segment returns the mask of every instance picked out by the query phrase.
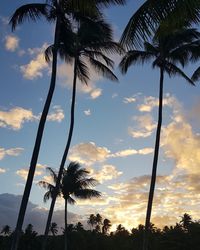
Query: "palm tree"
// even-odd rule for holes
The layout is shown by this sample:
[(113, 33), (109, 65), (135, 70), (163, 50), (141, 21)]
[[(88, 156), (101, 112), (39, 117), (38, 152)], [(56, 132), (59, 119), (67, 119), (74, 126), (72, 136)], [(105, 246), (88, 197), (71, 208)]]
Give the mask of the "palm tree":
[(89, 226), (90, 224), (90, 229), (93, 228), (96, 223), (96, 216), (94, 214), (90, 214), (90, 215), (87, 222), (88, 224)]
[(53, 222), (52, 222), (50, 227), (50, 231), (54, 237), (58, 232), (58, 227), (57, 223)]
[(192, 218), (189, 214), (185, 213), (181, 218), (180, 224), (182, 224), (183, 228), (186, 230), (188, 230), (192, 222)]
[[(50, 86), (42, 113), (40, 119), (32, 155), (27, 179), (21, 203), (14, 235), (12, 242), (11, 250), (17, 250), (18, 244), (19, 239), (29, 198), (34, 176), (36, 166), (40, 149), (44, 128), (49, 110), (55, 87), (56, 78), (57, 60), (57, 53), (60, 36), (60, 32), (61, 24), (67, 28), (69, 24), (69, 19), (65, 16), (72, 14), (73, 17), (77, 19), (80, 15), (80, 11), (84, 15), (97, 15), (101, 15), (100, 10), (100, 6), (108, 6), (112, 4), (125, 4), (125, 0), (89, 0), (85, 1), (65, 0), (46, 0), (45, 3), (37, 3), (27, 4), (22, 6), (18, 8), (12, 16), (10, 21), (13, 30), (26, 19), (36, 21), (43, 16), (49, 22), (55, 21), (54, 41), (52, 49), (52, 66)], [(75, 14), (78, 12), (78, 15)]]
[(183, 67), (188, 59), (191, 51), (190, 49), (190, 45), (193, 41), (199, 37), (199, 33), (194, 29), (189, 29), (183, 28), (176, 30), (170, 32), (172, 33), (161, 36), (159, 28), (152, 40), (152, 44), (148, 42), (144, 42), (144, 50), (134, 50), (128, 51), (121, 61), (120, 66), (122, 73), (126, 73), (129, 67), (137, 63), (144, 63), (153, 60), (152, 64), (153, 68), (157, 67), (160, 71), (160, 81), (159, 100), (158, 121), (156, 135), (154, 154), (152, 172), (147, 211), (146, 217), (143, 250), (148, 250), (148, 230), (149, 232), (151, 214), (154, 192), (156, 179), (157, 165), (159, 152), (160, 138), (162, 119), (163, 93), (164, 73), (167, 73), (170, 77), (175, 75), (183, 77), (188, 82), (192, 85), (194, 85), (193, 81), (175, 64), (180, 63)]
[(112, 225), (111, 226), (111, 221), (108, 219), (104, 219), (102, 228), (102, 232), (103, 234), (107, 234), (109, 230)]
[(11, 229), (9, 225), (5, 225), (5, 227), (4, 225), (1, 231), (1, 235), (2, 234), (9, 236), (11, 233)]
[[(60, 182), (70, 146), (73, 133), (74, 123), (76, 93), (77, 77), (82, 82), (87, 84), (89, 77), (89, 69), (87, 65), (88, 63), (94, 68), (96, 72), (112, 80), (117, 81), (117, 78), (111, 70), (113, 67), (113, 61), (105, 54), (122, 53), (122, 49), (117, 43), (113, 42), (112, 31), (109, 25), (105, 23), (103, 19), (99, 18), (94, 19), (83, 18), (79, 23), (79, 27), (77, 27), (77, 31), (74, 32), (74, 41), (69, 48), (65, 46), (65, 36), (63, 36), (62, 43), (60, 43), (59, 52), (62, 58), (65, 58), (67, 62), (72, 56), (74, 59), (74, 71), (73, 85), (71, 107), (71, 115), (69, 131), (68, 135), (67, 142), (61, 162), (54, 194), (51, 203), (48, 217), (45, 231), (45, 235), (47, 235), (52, 216), (56, 198), (59, 188)], [(46, 57), (50, 59), (51, 53), (51, 45), (46, 52)], [(64, 31), (62, 34), (64, 35)]]
[[(196, 23), (200, 21), (200, 2), (197, 0), (161, 0), (157, 1), (153, 0), (146, 0), (140, 7), (131, 17), (128, 22), (125, 28), (120, 40), (122, 45), (126, 46), (127, 49), (131, 49), (139, 47), (141, 48), (143, 41), (151, 37), (155, 32), (160, 24), (161, 21), (165, 20), (169, 24), (170, 22), (170, 27), (174, 28), (174, 24), (176, 27), (180, 27), (184, 25), (191, 25), (191, 23)], [(169, 27), (166, 29), (169, 30)]]
[[(96, 180), (92, 178), (87, 178), (87, 177), (89, 173), (85, 168), (81, 168), (79, 164), (75, 162), (71, 162), (68, 166), (67, 169), (64, 169), (60, 186), (59, 187), (59, 195), (62, 194), (62, 196), (65, 200), (65, 228), (64, 232), (65, 236), (65, 249), (67, 249), (67, 203), (71, 204), (75, 204), (76, 203), (75, 198), (82, 199), (90, 199), (94, 197), (99, 197), (101, 193), (97, 191), (90, 188), (97, 184)], [(52, 198), (52, 194), (54, 193), (53, 189), (56, 189), (54, 185), (44, 181), (39, 181), (39, 185), (44, 187), (47, 191), (44, 196), (44, 200), (45, 202), (50, 198)], [(51, 169), (51, 177), (53, 172), (54, 179), (53, 178), (54, 184), (56, 184), (57, 176), (56, 178), (56, 173)]]

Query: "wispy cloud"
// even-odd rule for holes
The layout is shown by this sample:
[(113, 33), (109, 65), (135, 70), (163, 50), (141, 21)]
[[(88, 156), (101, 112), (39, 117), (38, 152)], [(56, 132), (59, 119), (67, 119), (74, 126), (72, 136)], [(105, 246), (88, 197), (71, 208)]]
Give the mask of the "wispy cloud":
[(19, 148), (9, 148), (11, 149), (0, 148), (0, 160), (1, 160), (6, 156), (17, 156), (21, 154), (24, 150), (25, 149), (21, 148), (17, 147)]
[(0, 174), (2, 174), (6, 172), (6, 169), (0, 168)]
[(91, 114), (91, 110), (89, 108), (88, 110), (84, 110), (84, 114), (87, 116), (90, 116)]

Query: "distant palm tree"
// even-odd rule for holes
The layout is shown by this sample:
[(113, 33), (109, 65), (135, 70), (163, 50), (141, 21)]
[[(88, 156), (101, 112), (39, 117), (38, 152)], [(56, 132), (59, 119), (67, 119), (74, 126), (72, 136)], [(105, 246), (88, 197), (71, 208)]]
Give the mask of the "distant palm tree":
[(58, 232), (58, 227), (57, 223), (53, 222), (52, 222), (50, 227), (50, 231), (54, 237)]
[(108, 219), (104, 219), (102, 228), (102, 232), (103, 234), (107, 234), (109, 230), (112, 225), (111, 226), (111, 221)]
[(148, 246), (148, 233), (150, 225), (151, 212), (152, 208), (154, 192), (156, 180), (157, 165), (158, 159), (160, 141), (160, 137), (162, 121), (163, 92), (164, 73), (167, 73), (170, 77), (175, 75), (183, 77), (188, 82), (192, 85), (194, 85), (193, 81), (175, 64), (180, 63), (183, 67), (187, 62), (191, 51), (190, 46), (194, 40), (195, 40), (199, 37), (199, 33), (194, 29), (189, 29), (184, 28), (172, 31), (171, 30), (170, 34), (161, 35), (158, 29), (152, 41), (152, 44), (148, 42), (144, 42), (144, 50), (134, 50), (128, 51), (121, 61), (120, 66), (122, 73), (126, 73), (130, 66), (138, 63), (141, 64), (153, 60), (152, 64), (153, 68), (157, 67), (160, 71), (160, 81), (159, 100), (158, 123), (157, 127), (153, 163), (151, 181), (148, 203), (147, 210), (145, 228), (144, 241), (143, 250), (147, 250)]
[[(65, 228), (64, 232), (65, 236), (65, 250), (67, 249), (67, 203), (74, 204), (76, 202), (74, 198), (83, 199), (90, 199), (94, 197), (99, 197), (101, 193), (95, 190), (91, 189), (91, 187), (96, 185), (97, 183), (96, 179), (90, 178), (86, 178), (89, 173), (85, 168), (81, 168), (79, 164), (75, 162), (71, 162), (68, 166), (66, 170), (65, 168), (64, 170), (61, 182), (59, 189), (59, 197), (62, 193), (62, 195), (65, 200)], [(44, 196), (44, 201), (47, 201), (47, 199), (51, 198), (53, 193), (54, 193), (55, 186), (52, 184), (44, 181), (39, 181), (39, 185), (44, 187), (47, 191)], [(51, 168), (51, 176), (54, 176), (54, 184), (56, 183), (56, 174)]]
[[(52, 216), (57, 195), (64, 167), (68, 154), (72, 138), (74, 126), (75, 107), (76, 99), (76, 94), (77, 78), (82, 82), (87, 84), (89, 77), (89, 69), (88, 64), (98, 73), (112, 80), (118, 81), (112, 70), (114, 62), (107, 56), (115, 53), (122, 53), (122, 49), (118, 44), (113, 41), (112, 31), (109, 25), (101, 18), (96, 18), (90, 19), (86, 18), (81, 20), (77, 29), (74, 33), (74, 41), (71, 46), (65, 47), (65, 41), (66, 37), (63, 31), (63, 36), (62, 43), (60, 43), (59, 52), (62, 58), (68, 61), (72, 58), (74, 59), (74, 66), (73, 85), (71, 107), (71, 115), (69, 131), (66, 145), (61, 162), (60, 166), (55, 190), (55, 194), (52, 199), (51, 203), (48, 217), (45, 231), (45, 235), (47, 235)], [(49, 47), (46, 54), (46, 58), (50, 58), (51, 54), (51, 47)]]
[(1, 231), (1, 234), (3, 234), (7, 236), (9, 236), (11, 233), (11, 227), (9, 225), (5, 225), (5, 227), (4, 225)]
[(185, 213), (181, 218), (180, 224), (182, 224), (182, 225), (185, 230), (189, 230), (188, 229), (192, 222), (192, 218), (189, 214)]
[(96, 213), (96, 217), (95, 221), (96, 219), (96, 224), (100, 226), (102, 225), (102, 220), (103, 220), (102, 216), (98, 213), (97, 215)]
[(96, 223), (96, 216), (94, 214), (90, 214), (90, 215), (87, 221), (88, 225), (92, 226), (91, 227), (90, 229), (93, 228)]

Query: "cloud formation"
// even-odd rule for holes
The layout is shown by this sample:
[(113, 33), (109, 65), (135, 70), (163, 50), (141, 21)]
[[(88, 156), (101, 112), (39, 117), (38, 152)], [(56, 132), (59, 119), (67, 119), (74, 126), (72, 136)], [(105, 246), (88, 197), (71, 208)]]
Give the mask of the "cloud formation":
[(34, 55), (34, 57), (28, 64), (20, 66), (20, 70), (22, 73), (24, 78), (31, 80), (37, 79), (39, 77), (41, 78), (43, 75), (43, 71), (49, 69), (49, 65), (47, 64), (45, 60), (44, 53), (45, 50), (48, 46), (48, 44), (44, 43), (41, 48), (39, 48), (29, 49), (29, 51), (30, 55)]
[(17, 147), (19, 148), (9, 148), (11, 149), (0, 148), (0, 160), (1, 160), (6, 156), (16, 156), (20, 155), (23, 151), (25, 149), (21, 148)]
[(6, 169), (0, 168), (0, 174), (1, 174), (6, 172)]
[(89, 108), (88, 110), (84, 110), (84, 114), (87, 116), (90, 116), (91, 114), (91, 110)]
[(7, 35), (5, 38), (5, 46), (6, 50), (10, 51), (11, 52), (17, 51), (16, 50), (19, 46), (19, 38), (17, 36), (11, 35)]

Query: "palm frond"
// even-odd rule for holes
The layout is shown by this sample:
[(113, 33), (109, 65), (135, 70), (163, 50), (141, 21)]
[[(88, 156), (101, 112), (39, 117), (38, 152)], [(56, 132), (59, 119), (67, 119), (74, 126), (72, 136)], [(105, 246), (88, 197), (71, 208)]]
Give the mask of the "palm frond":
[(101, 51), (92, 50), (88, 50), (86, 48), (82, 54), (87, 57), (91, 57), (94, 58), (99, 61), (104, 61), (108, 67), (109, 67), (113, 68), (114, 64), (113, 60), (112, 60), (108, 57), (104, 55)]
[(77, 202), (70, 196), (68, 196), (67, 201), (69, 204), (73, 205)]
[(96, 179), (92, 178), (87, 178), (87, 179), (86, 178), (79, 180), (76, 184), (78, 188), (82, 189), (81, 188), (93, 187), (97, 185), (98, 183), (98, 181)]
[(109, 79), (113, 81), (118, 81), (118, 79), (116, 75), (112, 72), (112, 70), (105, 65), (99, 61), (91, 57), (89, 59), (92, 66), (96, 71), (96, 73), (100, 74)]
[(47, 191), (44, 195), (43, 200), (45, 204), (51, 197), (52, 199), (52, 193), (49, 189), (49, 191)]
[(119, 65), (119, 69), (120, 68), (122, 73), (125, 74), (130, 66), (133, 65), (142, 63), (143, 65), (146, 61), (147, 62), (152, 59), (155, 55), (152, 53), (151, 53), (144, 51), (137, 50), (133, 50), (126, 53), (126, 54), (122, 59)]
[(89, 199), (97, 197), (95, 198), (97, 198), (101, 196), (101, 193), (95, 190), (91, 189), (88, 189), (84, 188), (86, 189), (75, 190), (73, 194), (76, 197), (80, 199)]
[(182, 77), (189, 83), (192, 85), (195, 85), (191, 78), (188, 77), (180, 68), (173, 64), (169, 62), (165, 61), (164, 65), (164, 69), (169, 75), (170, 76), (178, 75)]
[(89, 74), (89, 70), (86, 64), (87, 63), (84, 63), (79, 57), (79, 60), (77, 62), (77, 75), (81, 82), (85, 83), (87, 86), (87, 83), (90, 78)]
[(50, 175), (52, 178), (54, 183), (58, 182), (57, 181), (57, 172), (51, 168), (49, 167), (46, 168), (46, 169), (50, 174)]
[(22, 6), (18, 8), (12, 16), (9, 23), (11, 24), (12, 28), (13, 31), (19, 23), (20, 25), (25, 19), (30, 20), (36, 21), (43, 16), (44, 17), (48, 18), (49, 9), (49, 5), (45, 4), (36, 3), (34, 4), (27, 4)]
[(200, 67), (198, 67), (194, 72), (191, 78), (194, 82), (198, 81), (200, 78)]
[(44, 53), (45, 55), (45, 59), (48, 64), (50, 62), (53, 55), (54, 45), (49, 45), (51, 46), (48, 46)]

